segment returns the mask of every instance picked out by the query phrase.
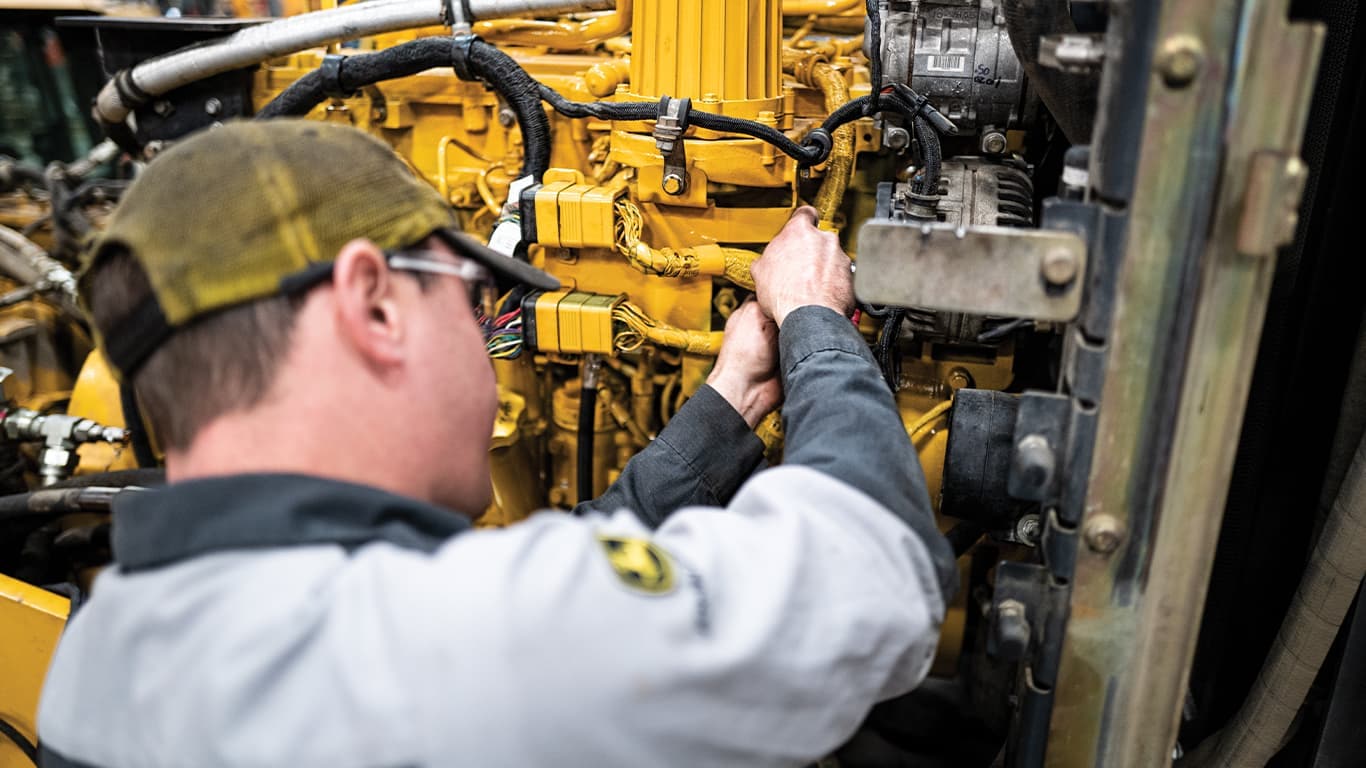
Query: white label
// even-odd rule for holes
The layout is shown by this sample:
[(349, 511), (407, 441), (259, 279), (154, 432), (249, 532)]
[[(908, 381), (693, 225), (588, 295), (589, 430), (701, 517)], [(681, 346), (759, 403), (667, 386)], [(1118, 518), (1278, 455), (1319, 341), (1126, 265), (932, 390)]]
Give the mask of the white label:
[(506, 256), (512, 256), (517, 246), (521, 241), (521, 229), (520, 222), (516, 220), (504, 220), (496, 227), (491, 236), (488, 243), (489, 248)]
[(928, 55), (927, 71), (940, 72), (963, 72), (966, 62), (966, 55)]
[(515, 207), (519, 206), (522, 192), (534, 182), (533, 177), (528, 175), (514, 180), (510, 185), (508, 203)]
[(1089, 185), (1089, 174), (1087, 169), (1070, 167), (1064, 167), (1062, 175), (1062, 180), (1065, 185), (1069, 186), (1085, 188)]

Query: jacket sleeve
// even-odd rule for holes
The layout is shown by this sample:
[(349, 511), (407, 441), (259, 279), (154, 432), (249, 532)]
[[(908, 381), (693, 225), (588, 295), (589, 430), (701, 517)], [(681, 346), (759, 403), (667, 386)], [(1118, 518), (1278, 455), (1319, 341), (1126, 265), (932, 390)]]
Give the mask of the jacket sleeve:
[(598, 498), (579, 504), (574, 511), (577, 516), (593, 511), (610, 513), (620, 509), (631, 509), (649, 528), (655, 528), (672, 512), (685, 506), (725, 506), (742, 483), (763, 464), (763, 444), (736, 410), (712, 387), (704, 385), (684, 405), (653, 441), (629, 461), (616, 481)]
[(780, 332), (781, 367), (785, 397), (783, 412), (785, 440), (783, 464), (810, 467), (862, 491), (898, 517), (918, 535), (933, 559), (939, 587), (946, 601), (957, 589), (957, 572), (951, 548), (935, 525), (923, 473), (916, 453), (906, 433), (894, 399), (883, 379), (865, 342), (849, 319), (825, 307), (805, 306), (789, 313)]
[[(403, 585), (403, 602), (427, 621), (433, 606), (452, 606), (438, 656), (415, 662), (412, 689), (429, 697), (420, 710), (445, 750), (504, 737), (487, 723), (534, 722), (532, 739), (525, 729), (510, 729), (504, 747), (477, 751), (478, 755), (516, 754), (517, 759), (489, 762), (501, 765), (697, 765), (711, 768), (808, 765), (833, 751), (853, 733), (875, 702), (907, 692), (923, 679), (933, 659), (944, 609), (930, 557), (918, 536), (870, 496), (810, 468), (779, 466), (754, 475), (725, 509), (693, 507), (677, 510), (652, 532), (628, 511), (577, 518), (544, 512), (503, 531), (475, 532), (456, 538), (430, 561), (437, 569), (424, 576), (391, 576)], [(451, 716), (453, 706), (476, 700), (478, 717)]]

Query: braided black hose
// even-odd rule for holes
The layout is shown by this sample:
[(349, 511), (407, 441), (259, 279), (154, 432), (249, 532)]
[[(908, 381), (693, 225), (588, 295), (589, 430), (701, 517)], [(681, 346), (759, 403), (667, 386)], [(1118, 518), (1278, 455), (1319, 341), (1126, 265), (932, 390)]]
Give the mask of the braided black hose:
[(919, 194), (932, 195), (938, 194), (941, 171), (942, 153), (939, 137), (926, 118), (917, 114), (913, 121), (916, 136), (920, 143), (922, 158), (922, 171), (912, 185), (912, 192)]
[(538, 181), (550, 164), (550, 125), (537, 93), (539, 85), (513, 60), (495, 47), (475, 38), (427, 37), (404, 43), (382, 51), (343, 57), (329, 70), (326, 66), (309, 73), (292, 84), (257, 114), (258, 119), (304, 115), (334, 92), (350, 93), (386, 80), (413, 75), (435, 67), (453, 66), (458, 75), (481, 80), (503, 97), (515, 115), (522, 132), (525, 151), (522, 175), (531, 175)]

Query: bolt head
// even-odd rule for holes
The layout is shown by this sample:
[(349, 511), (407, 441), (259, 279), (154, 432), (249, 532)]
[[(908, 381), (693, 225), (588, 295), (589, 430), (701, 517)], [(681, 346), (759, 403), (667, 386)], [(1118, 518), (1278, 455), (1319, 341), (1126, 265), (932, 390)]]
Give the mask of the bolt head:
[(204, 112), (210, 116), (217, 116), (222, 112), (223, 106), (220, 100), (216, 98), (210, 98), (205, 101)]
[(516, 114), (509, 108), (505, 107), (498, 110), (497, 118), (500, 124), (504, 127), (511, 127), (516, 121)]
[(973, 382), (972, 378), (969, 372), (961, 368), (955, 368), (949, 372), (946, 382), (950, 390), (955, 391), (972, 386)]
[(1048, 284), (1059, 287), (1068, 285), (1076, 279), (1078, 270), (1078, 264), (1075, 255), (1070, 251), (1064, 248), (1053, 248), (1046, 252), (1041, 263), (1041, 273), (1044, 279)]
[(1083, 535), (1087, 545), (1094, 553), (1107, 555), (1116, 551), (1122, 542), (1125, 534), (1122, 524), (1111, 515), (1103, 514), (1094, 517), (1085, 524)]
[(153, 113), (161, 117), (165, 117), (171, 113), (174, 109), (170, 102), (165, 100), (157, 100), (152, 105), (152, 109)]
[(661, 184), (663, 191), (670, 195), (681, 195), (686, 189), (685, 179), (677, 173), (670, 173), (664, 177)]
[(1022, 542), (1031, 546), (1036, 545), (1042, 532), (1042, 524), (1038, 515), (1029, 514), (1023, 517), (1017, 522), (1015, 533), (1017, 538)]
[(901, 150), (908, 146), (910, 142), (910, 135), (907, 130), (898, 126), (890, 126), (884, 129), (883, 136), (883, 142), (889, 148), (895, 150)]
[(985, 134), (982, 138), (981, 147), (982, 151), (987, 154), (1000, 154), (1005, 152), (1007, 145), (1007, 141), (1006, 136), (1002, 133), (993, 131)]
[(1162, 43), (1157, 58), (1159, 71), (1166, 86), (1174, 89), (1183, 88), (1191, 84), (1198, 75), (1203, 65), (1204, 57), (1204, 49), (1200, 40), (1195, 36), (1183, 34), (1170, 37)]

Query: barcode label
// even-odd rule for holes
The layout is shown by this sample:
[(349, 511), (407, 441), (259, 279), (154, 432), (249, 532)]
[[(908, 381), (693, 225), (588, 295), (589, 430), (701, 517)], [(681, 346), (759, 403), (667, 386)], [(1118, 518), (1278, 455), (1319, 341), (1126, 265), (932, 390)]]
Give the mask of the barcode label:
[(934, 72), (963, 72), (965, 65), (965, 55), (929, 55), (926, 70)]

